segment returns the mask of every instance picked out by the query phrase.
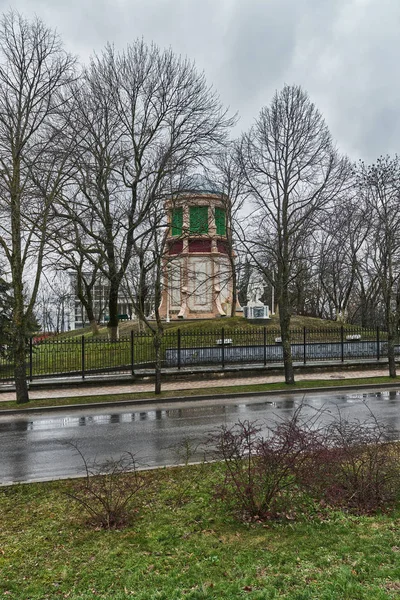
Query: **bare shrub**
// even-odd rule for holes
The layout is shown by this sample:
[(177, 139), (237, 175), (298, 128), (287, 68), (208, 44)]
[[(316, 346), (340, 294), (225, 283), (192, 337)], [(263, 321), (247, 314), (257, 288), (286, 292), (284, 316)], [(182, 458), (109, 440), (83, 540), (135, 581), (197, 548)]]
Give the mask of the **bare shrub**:
[(327, 427), (318, 447), (314, 447), (308, 455), (309, 459), (296, 466), (297, 477), (303, 486), (314, 495), (325, 500), (329, 504), (343, 507), (360, 512), (371, 512), (393, 505), (400, 497), (400, 445), (392, 441), (387, 428), (371, 414), (365, 421), (344, 419), (339, 410), (337, 415)]
[(126, 452), (117, 459), (110, 459), (101, 463), (95, 461), (89, 464), (82, 452), (74, 446), (76, 450), (82, 459), (86, 474), (84, 480), (77, 480), (67, 492), (67, 496), (77, 502), (86, 514), (91, 525), (107, 529), (119, 528), (129, 525), (138, 506), (138, 493), (146, 484), (146, 479), (137, 470), (137, 466), (133, 454)]
[(311, 497), (330, 506), (336, 506), (361, 513), (367, 513), (393, 506), (400, 497), (400, 444), (392, 441), (386, 427), (372, 415), (364, 421), (345, 419), (339, 411), (331, 419), (329, 425), (321, 426), (324, 410), (316, 411), (313, 418), (302, 418), (302, 403), (290, 419), (283, 421), (268, 429), (266, 438), (261, 436), (261, 428), (256, 422), (240, 421), (232, 427), (223, 426), (208, 437), (214, 449), (214, 458), (223, 462), (224, 480), (217, 488), (217, 495), (226, 501), (230, 507), (243, 518), (264, 519), (294, 514)]
[(281, 422), (272, 429), (268, 429), (268, 437), (264, 438), (260, 435), (261, 429), (256, 422), (240, 421), (230, 428), (223, 426), (209, 436), (209, 442), (215, 447), (214, 456), (217, 460), (222, 460), (225, 468), (224, 479), (217, 492), (235, 511), (245, 518), (267, 519), (285, 514), (292, 508), (293, 496), (298, 486), (294, 474), (296, 470), (307, 458), (306, 450), (311, 444), (315, 444), (318, 436), (317, 432), (313, 432), (310, 421), (301, 421), (301, 408), (295, 412), (290, 420)]

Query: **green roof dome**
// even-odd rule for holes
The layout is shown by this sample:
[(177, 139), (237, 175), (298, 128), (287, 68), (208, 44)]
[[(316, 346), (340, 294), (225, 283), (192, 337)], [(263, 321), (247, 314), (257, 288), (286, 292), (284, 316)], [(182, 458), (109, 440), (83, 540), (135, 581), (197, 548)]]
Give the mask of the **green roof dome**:
[(186, 192), (197, 193), (210, 193), (215, 194), (222, 195), (223, 193), (221, 186), (210, 178), (202, 174), (196, 173), (184, 179), (180, 188), (179, 189), (180, 193)]

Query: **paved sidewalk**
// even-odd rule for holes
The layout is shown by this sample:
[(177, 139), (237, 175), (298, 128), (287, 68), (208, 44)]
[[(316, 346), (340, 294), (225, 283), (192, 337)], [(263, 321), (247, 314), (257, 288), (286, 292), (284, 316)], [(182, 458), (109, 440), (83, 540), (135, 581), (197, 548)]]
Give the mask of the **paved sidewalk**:
[[(85, 387), (69, 387), (49, 389), (30, 390), (30, 398), (33, 399), (106, 395), (113, 395), (131, 393), (154, 392), (154, 383), (131, 382), (118, 385), (104, 385)], [(214, 377), (207, 379), (180, 381), (164, 381), (161, 389), (176, 391), (204, 388), (226, 387), (238, 385), (246, 385), (268, 383), (283, 382), (285, 377), (281, 375), (265, 375), (246, 377)], [(348, 379), (350, 384), (352, 379), (382, 376), (388, 375), (388, 367), (380, 369), (368, 370), (343, 370), (296, 374), (296, 381), (305, 380), (332, 380), (332, 386), (337, 379)], [(16, 401), (16, 396), (14, 391), (0, 392), (0, 401)]]

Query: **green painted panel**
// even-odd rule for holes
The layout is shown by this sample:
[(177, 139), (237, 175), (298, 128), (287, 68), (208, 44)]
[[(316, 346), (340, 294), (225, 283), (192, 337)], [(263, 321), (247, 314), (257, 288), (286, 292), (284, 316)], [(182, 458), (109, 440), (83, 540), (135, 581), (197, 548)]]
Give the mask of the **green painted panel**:
[(172, 232), (172, 236), (178, 236), (182, 235), (183, 221), (183, 208), (182, 207), (173, 209), (172, 214), (171, 222)]
[(208, 234), (208, 206), (191, 206), (190, 209), (190, 233), (201, 234)]
[(226, 213), (224, 209), (216, 206), (215, 211), (215, 217), (216, 231), (217, 235), (226, 236)]

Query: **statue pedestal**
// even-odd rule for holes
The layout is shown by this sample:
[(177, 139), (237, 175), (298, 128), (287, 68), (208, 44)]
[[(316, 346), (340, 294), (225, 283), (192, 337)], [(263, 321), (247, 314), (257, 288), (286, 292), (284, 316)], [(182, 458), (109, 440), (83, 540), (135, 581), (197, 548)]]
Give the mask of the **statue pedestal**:
[(270, 313), (269, 308), (267, 305), (252, 303), (250, 302), (248, 305), (243, 307), (243, 313), (244, 317), (250, 320), (263, 320), (270, 319)]

